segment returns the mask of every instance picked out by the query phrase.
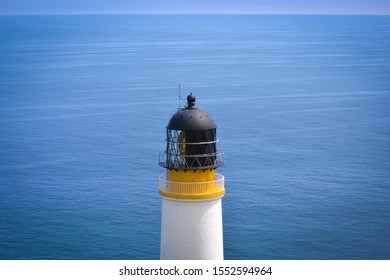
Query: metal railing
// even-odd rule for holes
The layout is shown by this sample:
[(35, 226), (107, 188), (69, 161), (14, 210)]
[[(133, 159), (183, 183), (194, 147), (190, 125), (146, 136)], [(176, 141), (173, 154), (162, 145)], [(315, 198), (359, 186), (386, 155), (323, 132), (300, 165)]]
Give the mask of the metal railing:
[(166, 139), (166, 142), (175, 144), (184, 145), (203, 145), (214, 144), (218, 142), (218, 139), (212, 140), (214, 141), (200, 142), (195, 142), (191, 143), (191, 142), (176, 141), (168, 139)]
[(220, 167), (224, 165), (224, 151), (218, 151), (214, 153), (206, 154), (189, 155), (183, 154), (178, 154), (168, 153), (165, 151), (161, 151), (159, 155), (159, 165), (165, 168), (174, 169), (204, 169), (215, 168)]
[(216, 181), (198, 182), (182, 182), (168, 181), (165, 174), (159, 177), (159, 189), (165, 193), (180, 194), (185, 194), (198, 195), (202, 194), (215, 192), (219, 191), (224, 188), (224, 176), (220, 174), (216, 174)]

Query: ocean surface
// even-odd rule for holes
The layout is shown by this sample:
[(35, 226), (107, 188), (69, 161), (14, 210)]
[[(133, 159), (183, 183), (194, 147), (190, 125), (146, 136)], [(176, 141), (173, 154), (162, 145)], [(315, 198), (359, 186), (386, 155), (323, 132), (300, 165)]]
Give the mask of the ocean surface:
[(198, 107), (211, 113), (218, 126), (218, 148), (224, 151), (226, 164), (217, 171), (225, 176), (226, 194), (223, 201), (225, 259), (390, 259), (390, 17), (382, 16), (148, 15), (110, 16), (0, 16), (0, 259), (159, 259), (161, 200), (158, 194), (158, 177), (166, 171), (158, 165), (159, 151), (165, 149), (165, 128), (171, 115), (180, 106), (178, 84), (183, 98), (191, 91), (196, 95)]

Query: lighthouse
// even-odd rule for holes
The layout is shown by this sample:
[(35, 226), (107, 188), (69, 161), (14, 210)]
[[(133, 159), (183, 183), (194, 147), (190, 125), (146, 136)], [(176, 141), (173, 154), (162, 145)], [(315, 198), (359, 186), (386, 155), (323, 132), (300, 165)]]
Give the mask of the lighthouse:
[(196, 107), (195, 103), (196, 97), (191, 93), (187, 97), (187, 107), (178, 109), (170, 119), (166, 128), (166, 150), (160, 153), (159, 164), (166, 169), (166, 174), (160, 176), (159, 185), (159, 193), (162, 198), (162, 213), (160, 259), (167, 260), (223, 260), (222, 199), (225, 193), (224, 182), (224, 176), (217, 174), (216, 169), (224, 164), (223, 153), (217, 150), (216, 124), (210, 114)]

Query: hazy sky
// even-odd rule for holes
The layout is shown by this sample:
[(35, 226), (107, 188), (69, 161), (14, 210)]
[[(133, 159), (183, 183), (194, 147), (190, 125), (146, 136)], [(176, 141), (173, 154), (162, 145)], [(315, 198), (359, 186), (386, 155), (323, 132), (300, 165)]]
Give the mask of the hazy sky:
[(390, 0), (0, 0), (0, 14), (89, 14), (132, 13), (240, 13), (283, 14), (287, 13), (300, 14), (390, 14)]

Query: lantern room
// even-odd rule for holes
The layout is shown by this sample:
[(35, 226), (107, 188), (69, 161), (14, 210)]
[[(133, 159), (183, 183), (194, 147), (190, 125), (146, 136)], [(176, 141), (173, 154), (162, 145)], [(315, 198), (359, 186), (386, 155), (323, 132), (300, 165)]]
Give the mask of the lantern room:
[(166, 176), (160, 177), (160, 194), (169, 197), (194, 199), (199, 198), (218, 197), (224, 194), (224, 180), (223, 176), (216, 173), (216, 169), (224, 164), (223, 152), (217, 151), (217, 127), (211, 115), (195, 106), (196, 97), (190, 93), (187, 97), (187, 107), (178, 109), (171, 118), (166, 128), (166, 150), (160, 153), (159, 164), (167, 170)]
[(217, 151), (217, 147), (216, 126), (212, 117), (206, 112), (195, 107), (196, 97), (191, 93), (187, 98), (188, 105), (184, 108), (178, 110), (171, 118), (167, 126), (166, 150), (163, 157), (163, 161), (160, 160), (160, 165), (168, 169), (183, 170), (214, 169), (223, 165), (223, 154)]

